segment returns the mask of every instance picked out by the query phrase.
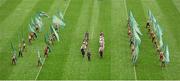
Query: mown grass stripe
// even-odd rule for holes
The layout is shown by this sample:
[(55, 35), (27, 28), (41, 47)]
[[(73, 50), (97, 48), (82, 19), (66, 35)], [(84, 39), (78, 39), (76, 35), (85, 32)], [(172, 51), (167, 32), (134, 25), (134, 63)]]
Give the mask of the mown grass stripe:
[[(84, 32), (87, 31), (88, 25), (89, 25), (88, 21), (90, 17), (88, 16), (90, 15), (88, 15), (90, 11), (89, 9), (91, 2), (92, 1), (90, 1), (86, 0), (88, 1), (83, 1), (83, 3), (78, 21), (75, 26), (76, 28), (73, 32), (73, 34), (76, 36), (72, 38), (72, 40), (76, 40), (78, 42), (76, 43), (72, 43), (70, 46), (68, 59), (64, 69), (64, 75), (61, 77), (64, 77), (66, 79), (86, 79), (86, 74), (83, 74), (87, 72), (88, 68), (86, 64), (88, 63), (86, 63), (81, 60), (82, 58), (81, 54), (79, 50), (81, 43), (82, 40), (84, 35)], [(68, 76), (73, 76), (71, 77), (66, 77)], [(70, 65), (72, 66), (69, 66)], [(80, 71), (82, 72), (79, 72)]]
[[(134, 74), (135, 80), (137, 81), (137, 77), (136, 66), (133, 66)], [(125, 7), (126, 11), (126, 16), (128, 19), (128, 13), (126, 1), (124, 0)], [(130, 51), (130, 50), (129, 49), (129, 51)]]
[[(71, 47), (70, 46), (73, 42), (72, 38), (70, 37), (76, 37), (71, 35), (75, 35), (73, 34), (73, 30), (75, 30), (77, 28), (75, 24), (77, 23), (78, 18), (79, 18), (82, 6), (82, 1), (72, 0), (70, 6), (69, 4), (69, 8), (67, 10), (65, 17), (66, 26), (65, 30), (61, 32), (61, 34), (63, 38), (63, 39), (62, 43), (56, 45), (58, 46), (54, 47), (54, 50), (57, 50), (52, 52), (55, 53), (50, 56), (52, 57), (47, 59), (52, 61), (46, 61), (46, 64), (45, 64), (43, 70), (42, 70), (40, 75), (39, 75), (38, 79), (54, 79), (56, 76), (56, 79), (65, 79), (63, 78), (64, 72), (63, 74), (65, 66), (68, 59), (67, 59), (69, 55), (69, 51), (66, 50), (70, 50)], [(54, 67), (58, 67), (59, 68), (54, 68)], [(50, 69), (51, 71), (51, 72), (49, 71)], [(73, 13), (75, 14), (72, 14)], [(70, 32), (72, 33), (69, 33)]]
[[(111, 65), (110, 61), (111, 57), (110, 56), (110, 51), (108, 51), (109, 47), (108, 49), (109, 43), (110, 41), (108, 40), (109, 36), (109, 32), (108, 31), (111, 26), (111, 1), (107, 0), (99, 0), (93, 5), (98, 7), (95, 8), (98, 8), (96, 14), (98, 14), (97, 20), (98, 20), (96, 27), (94, 28), (93, 39), (92, 41), (91, 39), (91, 45), (92, 55), (93, 53), (92, 58), (93, 58), (90, 64), (89, 78), (87, 79), (93, 80), (97, 80), (102, 79), (100, 80), (110, 79), (111, 72), (110, 63)], [(105, 46), (104, 57), (101, 59), (98, 52), (99, 48), (99, 36), (100, 32), (104, 32), (105, 36)]]
[[(32, 55), (32, 51), (28, 57), (25, 57), (22, 59), (18, 60), (18, 64), (20, 64), (15, 66), (17, 67), (12, 67), (9, 65), (10, 61), (9, 58), (11, 55), (6, 56), (4, 59), (8, 60), (5, 62), (7, 66), (5, 67), (9, 67), (13, 68), (12, 70), (8, 69), (8, 71), (12, 71), (13, 73), (9, 75), (10, 76), (6, 75), (7, 77), (5, 78), (6, 80), (8, 76), (9, 77), (8, 79), (25, 79), (25, 78), (32, 79), (33, 75), (33, 70), (34, 72), (36, 68), (29, 67), (28, 65), (32, 63), (32, 67), (33, 66), (36, 64), (31, 62), (37, 61), (34, 59), (35, 54), (33, 57), (34, 52)], [(34, 8), (30, 11), (32, 12), (26, 12), (28, 13), (27, 17), (26, 15), (22, 25), (24, 25), (24, 26), (20, 28), (20, 26), (19, 24), (17, 28), (15, 27), (13, 28), (18, 29), (19, 29), (18, 33), (19, 31), (22, 32), (22, 30), (26, 37), (28, 31), (27, 24), (28, 23), (29, 23), (28, 17), (30, 20), (30, 16), (32, 16), (32, 14), (35, 14), (33, 13), (39, 11), (37, 10), (43, 7), (46, 9), (47, 11), (48, 9), (48, 8), (51, 2), (53, 1), (49, 0), (51, 1), (47, 1), (49, 2), (48, 5), (45, 5), (43, 6), (43, 4), (47, 3), (42, 0), (40, 0), (36, 5), (31, 8)], [(14, 34), (13, 36), (8, 39), (15, 40), (12, 42), (15, 42), (15, 46), (17, 45), (18, 41), (17, 35), (19, 34)], [(23, 76), (17, 77), (20, 73), (24, 74)], [(30, 61), (23, 61), (23, 59), (29, 60)], [(18, 70), (22, 68), (23, 66), (24, 70)], [(30, 71), (30, 74), (25, 74), (29, 71)], [(27, 0), (25, 0), (25, 2), (30, 2)], [(32, 70), (25, 70), (25, 69), (29, 69), (28, 68)], [(8, 40), (7, 43), (4, 44), (6, 45), (8, 44)], [(24, 67), (24, 63), (26, 66), (27, 67)], [(10, 54), (8, 53), (6, 52), (6, 54)], [(14, 30), (13, 30), (14, 32), (16, 31)], [(30, 53), (25, 53), (28, 54)], [(29, 50), (31, 50), (30, 48)]]
[(8, 0), (4, 2), (0, 7), (0, 23), (6, 19), (9, 15), (13, 13), (13, 12), (16, 8), (22, 1), (23, 0)]
[(178, 11), (180, 12), (180, 1), (178, 0), (172, 0), (174, 5), (175, 5)]
[[(156, 71), (156, 69), (154, 70), (155, 69), (151, 69), (155, 67), (151, 65), (160, 65), (156, 63), (158, 62), (158, 61), (156, 57), (156, 52), (153, 50), (156, 48), (153, 48), (153, 45), (149, 37), (149, 35), (147, 29), (145, 29), (145, 27), (147, 19), (146, 20), (145, 15), (144, 11), (145, 12), (143, 8), (142, 1), (136, 0), (137, 1), (131, 0), (126, 1), (128, 2), (128, 8), (130, 11), (131, 9), (133, 13), (135, 17), (135, 18), (137, 21), (140, 27), (142, 34), (143, 32), (143, 36), (141, 36), (141, 38), (142, 42), (140, 46), (140, 50), (138, 59), (138, 63), (136, 68), (137, 74), (137, 79), (151, 79), (151, 77), (150, 76), (154, 74), (152, 73), (148, 73), (148, 75), (146, 71), (149, 71), (150, 70), (154, 72), (155, 71)], [(146, 68), (143, 67), (148, 67)], [(159, 74), (158, 75), (159, 77)]]
[[(152, 79), (164, 79), (169, 80), (174, 79), (178, 79), (179, 76), (175, 75), (180, 73), (179, 71), (172, 72), (172, 71), (178, 69), (175, 67), (179, 67), (178, 63), (180, 63), (180, 61), (176, 58), (179, 58), (180, 56), (178, 50), (179, 48), (177, 47), (178, 43), (179, 42), (177, 42), (179, 38), (178, 38), (174, 35), (178, 34), (174, 31), (179, 30), (179, 28), (173, 26), (177, 26), (179, 25), (177, 24), (175, 25), (175, 22), (178, 23), (177, 22), (176, 20), (178, 20), (178, 18), (180, 17), (176, 16), (178, 11), (175, 7), (173, 3), (168, 1), (166, 4), (165, 4), (160, 1), (160, 3), (155, 0), (145, 0), (147, 1), (143, 0), (144, 6), (146, 10), (151, 9), (151, 10), (154, 14), (157, 20), (160, 25), (164, 35), (163, 36), (164, 43), (168, 44), (169, 46), (170, 53), (170, 57), (171, 61), (166, 68), (162, 69), (157, 67), (153, 69), (157, 69), (156, 74), (159, 74), (160, 72), (161, 77), (157, 76), (152, 76)], [(166, 8), (166, 10), (163, 8), (167, 7), (172, 11), (168, 11), (168, 13)], [(175, 13), (173, 12), (175, 12), (176, 15), (171, 16), (169, 16), (171, 13), (171, 15)], [(162, 5), (166, 5), (168, 6), (164, 6), (162, 9)], [(173, 20), (171, 20), (171, 17), (173, 17), (173, 19)], [(174, 22), (169, 22), (171, 21), (174, 21), (175, 20), (176, 21)], [(175, 16), (177, 19), (175, 19), (174, 18)], [(173, 23), (174, 23), (173, 25), (172, 23)], [(172, 7), (174, 8), (171, 8)], [(158, 57), (157, 58), (158, 60)]]
[[(26, 14), (30, 11), (28, 10), (26, 13), (25, 11), (21, 16), (19, 15), (15, 15), (18, 13), (24, 12), (23, 11), (24, 10), (28, 9), (26, 8), (30, 9), (28, 8), (34, 5), (33, 4), (37, 1), (33, 1), (31, 2), (32, 4), (25, 7), (24, 6), (22, 11), (18, 10), (20, 9), (15, 9), (13, 13), (10, 14), (12, 15), (9, 15), (3, 22), (2, 21), (0, 25), (1, 27), (1, 31), (0, 29), (1, 36), (4, 38), (0, 38), (1, 45), (0, 50), (1, 50), (0, 53), (0, 57), (1, 59), (0, 64), (4, 65), (2, 67), (1, 65), (0, 72), (4, 73), (5, 74), (0, 74), (0, 79), (8, 79), (8, 78), (11, 74), (14, 67), (10, 65), (12, 64), (10, 64), (11, 62), (11, 49), (9, 43), (10, 45), (10, 41), (13, 41), (13, 43), (16, 47), (16, 43), (14, 42), (18, 42), (17, 36), (15, 35), (14, 35), (17, 29), (21, 27), (19, 27), (21, 23), (21, 22), (16, 21), (12, 20), (13, 18), (16, 19), (20, 20), (20, 21), (24, 19), (26, 17), (22, 17), (27, 15)], [(19, 8), (26, 4), (26, 0), (24, 0), (16, 7)]]
[[(68, 3), (68, 4), (65, 9), (63, 13), (63, 17), (65, 15), (66, 11), (68, 8), (71, 1), (72, 0), (69, 0)], [(39, 75), (41, 71), (43, 66), (41, 66), (36, 76), (35, 80), (37, 80)], [(43, 65), (46, 59), (45, 57), (43, 63)]]
[(0, 8), (4, 3), (8, 0), (0, 0)]

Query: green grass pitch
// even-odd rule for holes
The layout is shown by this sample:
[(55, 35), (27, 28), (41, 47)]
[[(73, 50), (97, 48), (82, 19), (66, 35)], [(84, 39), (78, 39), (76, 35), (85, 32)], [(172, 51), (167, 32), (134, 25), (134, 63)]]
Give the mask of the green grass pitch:
[[(180, 79), (180, 32), (180, 0), (0, 0), (0, 80), (60, 80), (128, 80), (176, 80)], [(32, 16), (39, 11), (43, 11), (47, 12), (50, 17), (55, 14), (58, 10), (63, 11), (66, 25), (60, 32), (62, 39), (53, 46), (53, 51), (45, 61), (43, 67), (37, 67), (37, 49), (39, 49), (42, 56), (43, 56), (43, 50), (45, 46), (44, 39), (44, 34), (49, 31), (49, 27), (52, 21), (51, 18), (43, 18), (44, 27), (42, 31), (38, 35), (38, 39), (34, 41), (32, 45), (28, 45), (23, 58), (18, 58), (17, 65), (11, 65), (11, 52), (10, 41), (15, 45), (16, 49), (18, 48), (18, 34), (23, 35), (27, 40), (28, 36), (28, 25)], [(163, 38), (165, 42), (169, 45), (170, 55), (170, 63), (166, 68), (161, 68), (158, 56), (148, 35), (148, 32), (145, 27), (148, 16), (148, 11), (150, 8), (163, 30)], [(131, 58), (128, 35), (127, 34), (127, 25), (128, 11), (131, 10), (140, 27), (140, 29), (143, 34), (141, 37), (142, 42), (140, 46), (140, 50), (137, 65), (138, 66), (134, 67), (131, 62)], [(87, 58), (88, 57), (82, 58), (80, 48), (84, 34), (87, 30), (89, 32), (90, 36), (89, 46), (92, 53), (92, 60), (89, 62)], [(102, 30), (105, 35), (105, 49), (104, 58), (100, 59), (98, 52), (99, 39), (99, 35)]]

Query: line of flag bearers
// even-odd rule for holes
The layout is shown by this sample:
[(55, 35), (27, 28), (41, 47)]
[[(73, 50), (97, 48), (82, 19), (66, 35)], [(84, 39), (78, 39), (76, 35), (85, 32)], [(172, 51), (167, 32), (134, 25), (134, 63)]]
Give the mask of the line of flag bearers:
[(131, 59), (133, 64), (136, 65), (136, 64), (138, 57), (139, 52), (139, 48), (141, 41), (140, 37), (138, 36), (142, 36), (142, 34), (139, 29), (138, 25), (131, 11), (129, 12), (128, 21), (128, 35), (130, 40), (131, 54)]
[(147, 28), (150, 35), (151, 40), (152, 38), (152, 44), (153, 42), (155, 49), (156, 47), (157, 52), (159, 55), (159, 59), (161, 63), (161, 67), (165, 67), (165, 65), (167, 65), (170, 61), (169, 56), (169, 52), (168, 45), (164, 44), (163, 39), (163, 33), (160, 26), (154, 16), (150, 10), (148, 10), (148, 12), (149, 18), (147, 22), (146, 27)]
[[(168, 46), (163, 44), (163, 38), (162, 36), (163, 34), (159, 24), (158, 23), (153, 15), (150, 10), (148, 12), (149, 18), (146, 24), (146, 28), (148, 29), (148, 32), (152, 41), (152, 44), (153, 42), (155, 48), (156, 48), (158, 55), (159, 53), (159, 58), (161, 63), (161, 67), (166, 67), (164, 66), (170, 62), (169, 55), (169, 51)], [(130, 40), (130, 44), (132, 57), (132, 63), (135, 64), (136, 64), (138, 56), (139, 50), (139, 46), (141, 42), (141, 40), (139, 36), (139, 35), (143, 35), (142, 34), (139, 29), (138, 25), (134, 17), (133, 16), (132, 12), (130, 10), (128, 18), (128, 35)]]
[[(65, 24), (63, 20), (63, 16), (61, 12), (59, 12), (55, 15), (53, 15), (52, 20), (52, 25), (50, 27), (50, 33), (45, 35), (45, 43), (46, 45), (44, 49), (44, 58), (43, 60), (40, 54), (40, 52), (41, 51), (37, 50), (37, 54), (38, 60), (37, 59), (38, 66), (42, 66), (44, 61), (45, 61), (45, 58), (47, 58), (49, 54), (52, 50), (52, 46), (53, 46), (55, 41), (60, 41), (59, 35), (60, 27), (64, 28)], [(49, 17), (46, 13), (41, 11), (36, 14), (34, 18), (31, 18), (31, 23), (30, 21), (29, 28), (28, 39), (29, 45), (31, 45), (33, 40), (37, 39), (38, 37), (38, 33), (41, 32), (44, 25), (42, 19), (42, 17), (46, 17), (50, 18)], [(25, 51), (26, 47), (26, 43), (24, 38), (21, 39), (23, 40), (19, 42), (19, 47), (18, 54), (19, 52), (19, 57), (23, 57), (23, 52)], [(11, 41), (12, 55), (13, 53), (12, 58), (12, 64), (14, 64), (14, 66), (17, 62), (16, 51), (15, 47), (14, 47), (12, 42)]]

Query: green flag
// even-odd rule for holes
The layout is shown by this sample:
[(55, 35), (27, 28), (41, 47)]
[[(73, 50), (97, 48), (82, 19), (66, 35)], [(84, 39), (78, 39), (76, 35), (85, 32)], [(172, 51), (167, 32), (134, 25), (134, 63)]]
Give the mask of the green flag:
[(129, 16), (130, 20), (130, 26), (132, 27), (132, 31), (134, 28), (136, 33), (137, 32), (139, 35), (143, 35), (142, 34), (135, 19), (131, 11), (130, 12), (129, 14), (130, 18)]
[(154, 16), (152, 14), (152, 19), (153, 23), (156, 23), (157, 22)]
[(44, 39), (45, 37), (45, 43), (48, 44), (48, 34), (45, 34)]
[(64, 21), (64, 17), (62, 13), (60, 12), (62, 11), (59, 11), (58, 15), (62, 21), (63, 19)]
[(163, 46), (163, 41), (162, 36), (163, 34), (161, 29), (159, 25), (155, 26), (157, 27), (157, 32), (156, 33), (159, 40), (160, 48), (164, 47)]
[(52, 24), (55, 24), (59, 26), (60, 26), (60, 19), (56, 16), (55, 15), (51, 18), (53, 18), (52, 22), (54, 23)]
[(132, 59), (132, 63), (135, 64), (136, 64), (138, 57), (139, 51), (139, 47), (135, 47), (135, 51), (133, 52)]
[(29, 32), (35, 32), (35, 31), (32, 26), (33, 25), (29, 24)]
[(42, 26), (43, 25), (41, 20), (40, 19), (39, 20), (37, 16), (35, 19), (35, 25), (36, 23), (41, 30)]
[(152, 16), (151, 18), (152, 15), (151, 10), (148, 10), (148, 12), (149, 20), (152, 21)]
[(169, 54), (169, 50), (168, 45), (166, 45), (165, 50), (165, 59), (166, 57), (165, 62), (168, 63), (170, 62), (169, 56), (170, 58)]
[(56, 31), (52, 25), (51, 27), (52, 29), (58, 41), (59, 41), (59, 36), (57, 32)]
[(41, 11), (37, 14), (41, 17), (49, 17), (47, 13), (43, 11)]
[(39, 60), (42, 65), (43, 63), (39, 50), (37, 52), (38, 60)]
[(143, 35), (142, 34), (139, 29), (138, 25), (131, 11), (130, 10), (129, 15), (130, 23), (131, 29), (133, 36), (132, 34), (135, 47), (135, 50), (132, 55), (132, 63), (135, 64), (136, 64), (138, 58), (139, 52), (139, 45), (141, 44), (141, 40), (139, 36), (139, 35)]
[(157, 30), (157, 27), (158, 23), (156, 22), (157, 23), (152, 23), (153, 25), (153, 29), (156, 34)]
[(63, 28), (64, 28), (65, 24), (63, 20), (54, 15), (53, 18), (53, 24), (55, 24)]
[(15, 51), (15, 46), (14, 48), (12, 41), (11, 44), (11, 48), (14, 53)]

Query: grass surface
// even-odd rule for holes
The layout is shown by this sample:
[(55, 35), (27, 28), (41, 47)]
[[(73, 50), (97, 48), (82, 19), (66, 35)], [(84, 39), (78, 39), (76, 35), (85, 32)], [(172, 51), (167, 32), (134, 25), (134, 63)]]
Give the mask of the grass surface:
[[(37, 79), (42, 80), (50, 79), (87, 80), (87, 79), (94, 80), (135, 80), (154, 79), (158, 80), (163, 79), (163, 80), (180, 79), (180, 70), (179, 72), (180, 62), (179, 48), (180, 42), (179, 34), (180, 18), (180, 1), (178, 0), (110, 0), (43, 0), (0, 0), (0, 68), (0, 79), (5, 80), (5, 79), (22, 80), (34, 80), (37, 76)], [(44, 26), (43, 30), (38, 35), (38, 39), (34, 41), (32, 45), (28, 45), (25, 53), (23, 58), (18, 58), (17, 65), (11, 65), (11, 55), (10, 42), (12, 41), (15, 46), (18, 47), (18, 34), (23, 35), (27, 39), (28, 29), (28, 24), (32, 16), (39, 11), (43, 11), (47, 12), (50, 16), (54, 15), (58, 10), (65, 12), (66, 7), (67, 9), (65, 16), (66, 27), (60, 31), (62, 37), (61, 41), (56, 43), (50, 56), (46, 59), (45, 63), (42, 68), (36, 66), (37, 64), (37, 48), (43, 56), (44, 42), (44, 34), (49, 31), (49, 27), (51, 23), (51, 19), (43, 18)], [(152, 43), (149, 37), (147, 29), (145, 27), (148, 16), (147, 12), (150, 8), (160, 25), (163, 30), (163, 36), (164, 42), (169, 45), (171, 62), (167, 67), (162, 69), (156, 53)], [(132, 10), (134, 16), (138, 23), (143, 34), (141, 37), (142, 41), (140, 48), (140, 52), (137, 66), (135, 67), (131, 64), (130, 55), (130, 51), (129, 42), (127, 34), (127, 16), (129, 10)], [(83, 58), (82, 57), (80, 52), (80, 48), (84, 34), (87, 30), (90, 34), (89, 46), (92, 53), (92, 59), (90, 63), (87, 59), (87, 57)], [(103, 31), (105, 35), (105, 49), (104, 58), (101, 60), (98, 54), (99, 38), (99, 34)]]

